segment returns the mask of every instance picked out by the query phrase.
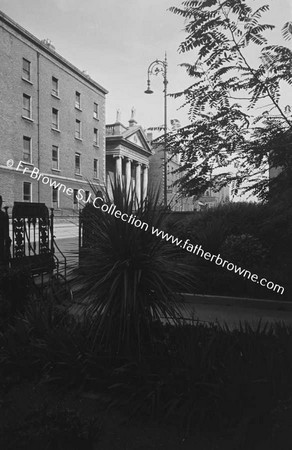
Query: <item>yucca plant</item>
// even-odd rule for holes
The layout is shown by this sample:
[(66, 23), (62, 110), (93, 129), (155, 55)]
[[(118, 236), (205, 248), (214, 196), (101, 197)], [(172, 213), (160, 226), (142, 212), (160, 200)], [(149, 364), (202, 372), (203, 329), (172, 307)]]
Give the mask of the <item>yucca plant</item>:
[[(141, 345), (153, 341), (153, 324), (164, 319), (174, 321), (178, 321), (181, 314), (176, 293), (191, 289), (194, 285), (194, 278), (189, 268), (181, 259), (181, 249), (152, 234), (152, 227), (163, 229), (164, 209), (158, 202), (159, 193), (150, 193), (144, 201), (138, 202), (133, 190), (126, 190), (121, 182), (113, 182), (110, 189), (102, 192), (103, 200), (100, 204), (115, 205), (117, 210), (130, 216), (134, 216), (148, 226), (138, 226), (95, 208), (92, 204), (86, 205), (83, 211), (83, 234), (86, 247), (81, 251), (79, 267), (75, 271), (75, 294), (86, 306), (87, 312), (94, 317), (93, 325), (97, 337), (110, 351), (115, 353), (123, 351), (140, 353)], [(100, 197), (100, 192), (92, 185), (93, 194)]]

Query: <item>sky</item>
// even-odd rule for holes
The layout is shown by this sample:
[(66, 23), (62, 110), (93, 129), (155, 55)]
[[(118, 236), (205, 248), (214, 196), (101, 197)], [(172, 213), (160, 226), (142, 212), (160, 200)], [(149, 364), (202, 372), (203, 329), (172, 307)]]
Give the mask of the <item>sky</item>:
[[(168, 59), (168, 92), (173, 93), (183, 90), (191, 84), (191, 80), (179, 64), (185, 62), (195, 62), (195, 55), (191, 53), (179, 54), (177, 48), (186, 35), (183, 30), (184, 22), (181, 17), (168, 11), (169, 6), (180, 6), (180, 0), (29, 0), (0, 0), (0, 9), (20, 25), (40, 39), (49, 38), (55, 47), (57, 52), (81, 70), (87, 70), (90, 76), (109, 91), (106, 97), (106, 123), (115, 122), (117, 109), (121, 110), (121, 120), (126, 126), (131, 114), (131, 107), (135, 108), (137, 122), (145, 128), (163, 125), (163, 79), (161, 74), (151, 77), (151, 87), (155, 94), (145, 95), (148, 65), (156, 59), (163, 59), (166, 50)], [(271, 43), (281, 43), (280, 29), (286, 21), (292, 20), (292, 0), (267, 0), (272, 10), (265, 16), (268, 22), (277, 25), (277, 30), (271, 33)], [(168, 119), (179, 119), (182, 125), (188, 125), (187, 108), (181, 108), (184, 100), (168, 98)], [(282, 41), (286, 47), (288, 42)], [(258, 4), (258, 0), (251, 0)]]

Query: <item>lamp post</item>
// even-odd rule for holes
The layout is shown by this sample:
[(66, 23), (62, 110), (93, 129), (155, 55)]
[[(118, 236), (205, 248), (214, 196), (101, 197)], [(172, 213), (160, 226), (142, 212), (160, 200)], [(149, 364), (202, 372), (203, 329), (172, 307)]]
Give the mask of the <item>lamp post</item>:
[(163, 159), (164, 175), (164, 190), (163, 188), (164, 196), (164, 206), (167, 207), (167, 86), (168, 82), (167, 77), (167, 57), (165, 52), (165, 57), (164, 61), (158, 59), (154, 61), (149, 65), (147, 73), (148, 74), (147, 81), (147, 88), (145, 91), (146, 94), (152, 94), (153, 92), (150, 87), (150, 75), (156, 75), (160, 73), (163, 75), (164, 93), (164, 155)]

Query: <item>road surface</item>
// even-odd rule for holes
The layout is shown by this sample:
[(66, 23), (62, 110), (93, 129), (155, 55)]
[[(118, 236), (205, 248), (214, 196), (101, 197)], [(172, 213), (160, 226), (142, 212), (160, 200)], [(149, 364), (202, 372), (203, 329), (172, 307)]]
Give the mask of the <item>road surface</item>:
[[(182, 310), (182, 316), (186, 319), (193, 317), (201, 321), (225, 323), (231, 328), (235, 328), (239, 326), (239, 322), (247, 322), (255, 328), (261, 319), (263, 323), (268, 322), (282, 322), (292, 326), (292, 302), (272, 301), (256, 301), (245, 299), (239, 300), (235, 298), (218, 298), (210, 296), (193, 296), (195, 297), (186, 296), (186, 301)], [(55, 228), (56, 241), (61, 250), (65, 254), (69, 266), (77, 264), (78, 260), (78, 228), (73, 225), (68, 227), (60, 226)], [(60, 256), (57, 251), (56, 256)]]

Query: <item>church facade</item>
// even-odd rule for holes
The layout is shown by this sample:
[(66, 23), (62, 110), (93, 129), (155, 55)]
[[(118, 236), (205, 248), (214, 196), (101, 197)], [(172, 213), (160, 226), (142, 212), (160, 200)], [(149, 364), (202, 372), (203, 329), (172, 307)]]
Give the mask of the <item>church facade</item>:
[(136, 198), (138, 202), (143, 201), (146, 197), (148, 186), (149, 159), (152, 154), (152, 150), (142, 127), (138, 125), (135, 119), (135, 111), (133, 107), (128, 127), (121, 123), (121, 116), (118, 110), (115, 123), (106, 125), (106, 171), (107, 187), (109, 191), (114, 180), (120, 180), (127, 191), (132, 188), (135, 193)]

